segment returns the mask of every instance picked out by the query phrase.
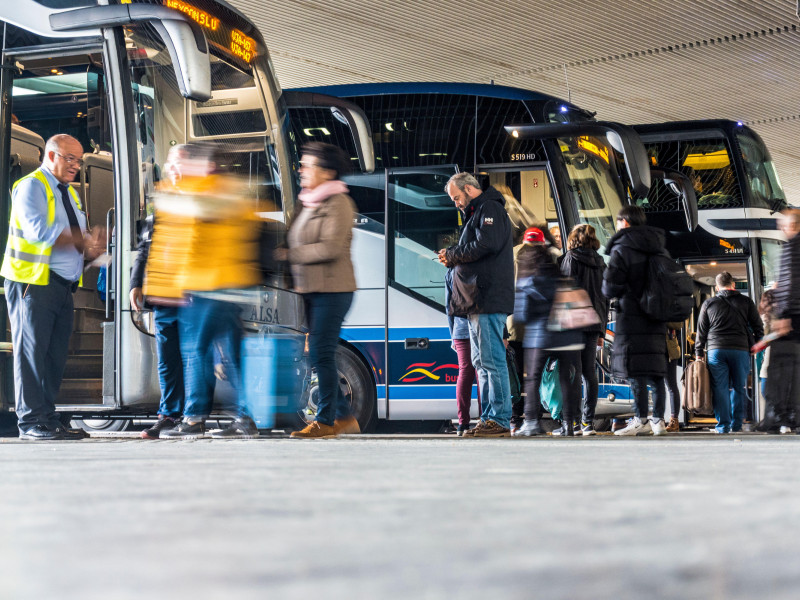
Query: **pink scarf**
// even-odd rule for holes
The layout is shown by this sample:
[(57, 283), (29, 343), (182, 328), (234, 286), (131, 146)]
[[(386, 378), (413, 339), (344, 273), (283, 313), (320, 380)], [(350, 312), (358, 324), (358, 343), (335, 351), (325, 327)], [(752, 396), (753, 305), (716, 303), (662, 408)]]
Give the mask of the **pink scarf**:
[(339, 180), (329, 180), (312, 189), (302, 189), (298, 196), (305, 208), (312, 209), (316, 208), (331, 196), (343, 193), (348, 193), (349, 189), (345, 183)]

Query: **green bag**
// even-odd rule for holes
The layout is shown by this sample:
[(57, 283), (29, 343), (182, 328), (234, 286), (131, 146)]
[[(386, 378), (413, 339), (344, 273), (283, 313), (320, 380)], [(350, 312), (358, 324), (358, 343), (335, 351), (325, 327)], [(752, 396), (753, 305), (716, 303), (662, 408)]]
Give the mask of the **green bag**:
[(559, 366), (558, 360), (551, 357), (547, 359), (542, 376), (540, 387), (540, 395), (541, 403), (545, 410), (549, 412), (553, 420), (561, 420), (563, 401), (560, 385)]

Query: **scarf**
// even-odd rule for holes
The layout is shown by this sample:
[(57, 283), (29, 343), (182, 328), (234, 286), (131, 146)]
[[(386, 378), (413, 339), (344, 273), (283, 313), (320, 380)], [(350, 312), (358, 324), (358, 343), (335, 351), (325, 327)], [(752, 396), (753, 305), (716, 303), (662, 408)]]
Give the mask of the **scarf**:
[(342, 193), (348, 193), (349, 189), (345, 183), (340, 180), (329, 180), (312, 189), (302, 189), (298, 196), (305, 208), (310, 209), (315, 209), (331, 196)]

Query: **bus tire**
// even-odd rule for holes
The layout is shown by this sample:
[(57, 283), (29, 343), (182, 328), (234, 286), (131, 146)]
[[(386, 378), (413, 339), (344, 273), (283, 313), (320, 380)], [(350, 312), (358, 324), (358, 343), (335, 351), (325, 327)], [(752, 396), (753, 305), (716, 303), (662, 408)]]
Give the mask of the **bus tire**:
[(362, 432), (369, 432), (375, 429), (377, 422), (376, 392), (375, 385), (367, 367), (361, 359), (353, 350), (346, 346), (340, 345), (337, 352), (337, 357), (340, 379), (340, 385), (347, 401), (349, 402), (353, 415), (357, 420)]
[(78, 428), (90, 433), (117, 432), (121, 432), (126, 430), (130, 427), (132, 423), (131, 419), (71, 419), (70, 423), (72, 427)]

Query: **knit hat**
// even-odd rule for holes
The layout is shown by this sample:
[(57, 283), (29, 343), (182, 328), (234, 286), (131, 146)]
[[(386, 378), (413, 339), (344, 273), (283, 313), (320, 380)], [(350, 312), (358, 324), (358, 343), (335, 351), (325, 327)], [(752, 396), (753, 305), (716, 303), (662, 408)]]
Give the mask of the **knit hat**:
[(532, 227), (527, 229), (524, 233), (523, 238), (523, 245), (530, 245), (538, 243), (544, 243), (545, 241), (544, 235), (540, 228)]

